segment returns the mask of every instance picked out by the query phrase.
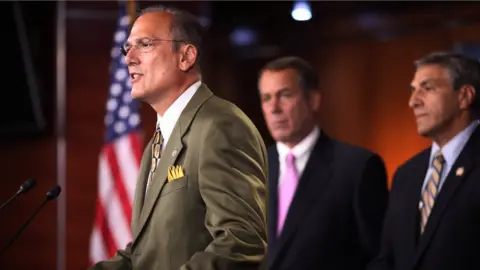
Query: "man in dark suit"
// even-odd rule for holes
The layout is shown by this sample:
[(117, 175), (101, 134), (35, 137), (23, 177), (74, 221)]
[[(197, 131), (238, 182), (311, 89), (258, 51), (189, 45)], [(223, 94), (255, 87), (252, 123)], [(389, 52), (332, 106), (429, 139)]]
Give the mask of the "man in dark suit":
[(348, 270), (363, 269), (377, 252), (388, 194), (386, 171), (381, 157), (367, 150), (338, 141), (330, 137), (315, 124), (315, 113), (320, 106), (321, 96), (319, 89), (317, 75), (307, 62), (297, 57), (285, 57), (270, 62), (261, 70), (258, 84), (260, 92), (262, 108), (269, 131), (277, 143), (268, 148), (269, 165), (268, 236), (268, 269), (297, 269)]
[(413, 110), (416, 120), (418, 134), (433, 140), (432, 146), (413, 157), (397, 169), (394, 175), (388, 210), (385, 222), (380, 254), (372, 263), (369, 269), (382, 270), (392, 269), (401, 270), (460, 270), (480, 269), (479, 251), (480, 233), (480, 133), (478, 118), (480, 99), (476, 90), (480, 90), (480, 65), (478, 61), (449, 53), (432, 53), (415, 62), (416, 70), (411, 86), (411, 94), (409, 105)]

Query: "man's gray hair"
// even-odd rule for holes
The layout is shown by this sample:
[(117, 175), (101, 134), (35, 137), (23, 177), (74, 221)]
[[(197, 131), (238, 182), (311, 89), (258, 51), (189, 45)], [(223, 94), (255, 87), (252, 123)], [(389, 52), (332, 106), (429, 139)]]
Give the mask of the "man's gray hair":
[(480, 116), (480, 63), (477, 59), (469, 58), (461, 54), (449, 52), (433, 52), (419, 59), (414, 62), (415, 68), (417, 69), (425, 65), (438, 65), (448, 70), (453, 88), (458, 91), (463, 85), (471, 85), (476, 91), (471, 107), (476, 118)]
[(140, 16), (146, 13), (155, 12), (165, 12), (171, 14), (173, 18), (172, 22), (171, 31), (171, 39), (177, 41), (172, 43), (172, 48), (174, 52), (178, 51), (182, 42), (188, 44), (195, 46), (198, 52), (195, 65), (200, 63), (200, 59), (203, 53), (203, 38), (205, 31), (198, 18), (190, 13), (186, 11), (177, 8), (160, 5), (155, 6), (147, 7), (140, 12), (139, 16)]

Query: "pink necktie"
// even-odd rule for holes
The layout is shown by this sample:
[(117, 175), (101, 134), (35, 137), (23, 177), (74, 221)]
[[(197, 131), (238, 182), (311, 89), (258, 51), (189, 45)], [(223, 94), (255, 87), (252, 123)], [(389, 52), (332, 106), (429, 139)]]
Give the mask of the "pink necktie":
[(278, 217), (278, 226), (277, 235), (280, 235), (288, 212), (289, 207), (294, 196), (298, 182), (298, 176), (297, 171), (295, 167), (295, 156), (291, 153), (289, 153), (286, 158), (286, 170), (285, 175), (279, 187), (279, 194)]

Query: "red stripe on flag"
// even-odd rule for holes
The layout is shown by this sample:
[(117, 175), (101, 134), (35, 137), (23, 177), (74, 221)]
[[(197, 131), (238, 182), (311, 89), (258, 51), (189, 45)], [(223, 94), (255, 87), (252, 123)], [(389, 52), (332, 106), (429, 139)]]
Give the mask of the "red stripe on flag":
[(96, 222), (96, 226), (100, 232), (103, 241), (109, 257), (113, 257), (114, 256), (117, 249), (112, 233), (110, 230), (107, 219), (106, 214), (100, 199), (98, 199), (97, 203), (96, 216), (95, 220)]
[[(132, 207), (130, 203), (129, 197), (125, 187), (123, 175), (121, 174), (118, 161), (115, 152), (115, 150), (112, 144), (107, 144), (104, 149), (109, 167), (111, 172), (114, 184), (115, 190), (118, 196), (124, 212), (126, 220), (124, 221), (128, 224), (130, 224), (132, 217)], [(130, 229), (131, 231), (131, 226), (128, 226)]]
[(138, 167), (140, 165), (142, 156), (141, 153), (141, 140), (139, 134), (135, 132), (136, 133), (132, 133), (129, 135), (129, 139), (132, 149), (132, 150), (135, 156), (137, 163)]

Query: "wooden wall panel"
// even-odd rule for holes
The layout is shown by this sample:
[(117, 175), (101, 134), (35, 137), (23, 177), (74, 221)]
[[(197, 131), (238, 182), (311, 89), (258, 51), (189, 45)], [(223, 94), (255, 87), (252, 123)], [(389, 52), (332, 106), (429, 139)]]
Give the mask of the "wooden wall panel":
[[(423, 54), (434, 50), (451, 48), (456, 41), (479, 40), (480, 25), (467, 25), (454, 28), (419, 29), (384, 41), (376, 40), (372, 38), (359, 40), (346, 38), (335, 42), (319, 39), (305, 50), (301, 43), (290, 51), (309, 56), (308, 60), (318, 69), (324, 91), (324, 105), (318, 119), (330, 134), (348, 142), (367, 147), (381, 154), (385, 158), (390, 176), (398, 165), (430, 143), (417, 135), (413, 118), (407, 105), (409, 84), (413, 73), (412, 61)], [(109, 71), (110, 52), (115, 22), (116, 2), (67, 2), (70, 11), (79, 8), (87, 12), (105, 12), (109, 16), (69, 17), (67, 24), (67, 185), (65, 194), (67, 198), (67, 270), (87, 269), (89, 237), (92, 229), (97, 188), (98, 155), (103, 142), (105, 104), (109, 82)], [(41, 138), (0, 142), (0, 163), (4, 172), (0, 192), (0, 199), (6, 199), (29, 176), (37, 176), (40, 185), (27, 197), (20, 198), (0, 213), (1, 220), (0, 241), (4, 244), (44, 197), (45, 191), (55, 183), (55, 141), (52, 134)], [(256, 84), (257, 71), (267, 59), (241, 60), (218, 54), (217, 50), (209, 50), (206, 55), (204, 69), (205, 82), (219, 95), (237, 103), (257, 124), (265, 140), (270, 141), (259, 106)], [(46, 207), (0, 261), (0, 269), (56, 269), (55, 204)], [(149, 105), (142, 105), (141, 113), (145, 136), (149, 138), (155, 122), (155, 115)], [(415, 24), (402, 19), (393, 24), (395, 29), (419, 24), (427, 18), (438, 18), (436, 14), (426, 13), (425, 17), (418, 11), (415, 16)], [(452, 12), (449, 17), (473, 16), (470, 8)], [(354, 32), (356, 36), (360, 30), (348, 31), (348, 23), (338, 23), (343, 36)], [(225, 40), (228, 33), (217, 33), (213, 40)], [(317, 27), (308, 28), (314, 31), (321, 29), (328, 30), (328, 22)], [(216, 49), (227, 44), (215, 43)], [(223, 51), (233, 53), (226, 46)], [(310, 36), (315, 37), (317, 32), (312, 32)]]
[[(414, 72), (413, 61), (425, 54), (439, 50), (451, 50), (457, 42), (480, 41), (480, 23), (477, 15), (480, 10), (479, 3), (445, 3), (424, 6), (412, 4), (405, 8), (415, 8), (408, 12), (399, 11), (396, 15), (392, 9), (387, 12), (390, 16), (376, 12), (369, 13), (370, 19), (377, 20), (381, 25), (365, 27), (360, 24), (358, 13), (337, 20), (329, 16), (318, 28), (311, 24), (309, 28), (313, 34), (315, 28), (320, 29), (319, 33), (313, 36), (313, 40), (320, 45), (318, 49), (312, 48), (311, 53), (315, 55), (314, 65), (318, 68), (326, 93), (324, 110), (320, 116), (320, 121), (330, 133), (348, 142), (364, 146), (381, 154), (386, 162), (390, 178), (397, 167), (417, 152), (430, 145), (430, 141), (417, 135), (414, 118), (408, 106), (409, 86)], [(350, 85), (348, 92), (342, 85)], [(347, 100), (345, 96), (352, 96), (354, 100)], [(355, 66), (366, 68), (356, 70)]]
[[(55, 54), (55, 50), (52, 46), (55, 37), (54, 26), (55, 3), (45, 3), (18, 1), (10, 3), (1, 2), (2, 10), (3, 30), (10, 33), (3, 36), (2, 43), (10, 43), (14, 46), (19, 45), (14, 39), (17, 32), (8, 22), (8, 18), (19, 13), (13, 13), (12, 7), (17, 3), (23, 16), (23, 24), (16, 24), (17, 27), (25, 27), (29, 32), (27, 37), (36, 77), (41, 109), (44, 113), (46, 125), (44, 130), (37, 133), (18, 133), (6, 135), (0, 133), (0, 204), (2, 204), (15, 193), (23, 182), (32, 177), (36, 179), (37, 185), (34, 189), (20, 196), (0, 211), (0, 251), (16, 232), (27, 220), (46, 198), (46, 192), (56, 184), (56, 144), (54, 132), (55, 88), (54, 89), (55, 74), (54, 65), (51, 61)], [(30, 269), (48, 270), (56, 268), (56, 217), (57, 201), (52, 201), (47, 203), (34, 219), (4, 254), (0, 255), (0, 270)], [(15, 54), (16, 61), (4, 61), (4, 82), (2, 86), (2, 105), (8, 107), (2, 108), (1, 121), (15, 119), (14, 114), (22, 114), (23, 106), (29, 106), (23, 101), (17, 100), (18, 96), (9, 94), (17, 91), (23, 92), (10, 77), (15, 77), (15, 68), (9, 69), (22, 61), (22, 56)], [(4, 50), (3, 55), (12, 54), (10, 50)]]
[(449, 29), (437, 29), (393, 38), (385, 41), (355, 42), (341, 43), (320, 47), (318, 51), (312, 51), (315, 56), (314, 65), (318, 68), (325, 94), (324, 107), (319, 117), (322, 124), (329, 133), (345, 141), (366, 147), (380, 154), (386, 162), (389, 177), (392, 177), (396, 168), (419, 151), (429, 146), (431, 142), (417, 134), (414, 118), (408, 105), (409, 87), (414, 72), (413, 61), (422, 56), (433, 51), (453, 49), (454, 43), (475, 40), (480, 40), (480, 24), (476, 24)]
[(67, 269), (86, 269), (88, 265), (89, 240), (93, 222), (97, 185), (98, 155), (103, 142), (105, 106), (109, 82), (109, 53), (111, 46), (113, 34), (115, 27), (115, 21), (67, 19), (67, 133), (67, 232), (67, 248), (66, 253)]
[(377, 75), (371, 86), (374, 90), (372, 94), (372, 100), (373, 112), (369, 120), (372, 124), (369, 139), (365, 144), (382, 155), (386, 162), (389, 176), (392, 176), (397, 167), (429, 144), (427, 140), (417, 135), (414, 117), (408, 105), (408, 101), (410, 94), (409, 88), (414, 72), (413, 61), (426, 54), (437, 50), (450, 49), (445, 40), (443, 31), (435, 31), (412, 36), (408, 36), (384, 42), (379, 42), (376, 47), (376, 56), (372, 64), (372, 71)]
[(329, 135), (356, 144), (360, 144), (367, 140), (368, 132), (371, 128), (371, 123), (364, 120), (369, 118), (369, 109), (371, 105), (371, 88), (369, 87), (373, 78), (371, 68), (371, 62), (374, 55), (374, 48), (375, 44), (371, 42), (357, 42), (355, 43), (349, 43), (325, 46), (320, 46), (316, 52), (312, 52), (312, 62), (319, 72), (321, 88), (323, 95), (322, 108), (318, 116), (321, 125)]
[[(46, 192), (56, 183), (55, 166), (55, 142), (53, 137), (49, 136), (43, 138), (33, 139), (29, 138), (1, 141), (0, 146), (0, 160), (2, 175), (0, 194), (1, 204), (14, 194), (22, 183), (31, 177), (35, 177), (37, 181), (37, 186), (29, 192), (19, 197), (0, 212), (0, 243), (2, 249), (14, 234), (45, 199)], [(0, 269), (4, 270), (23, 269), (30, 269), (49, 270), (55, 268), (56, 258), (56, 202), (49, 202), (4, 254), (0, 258)]]

